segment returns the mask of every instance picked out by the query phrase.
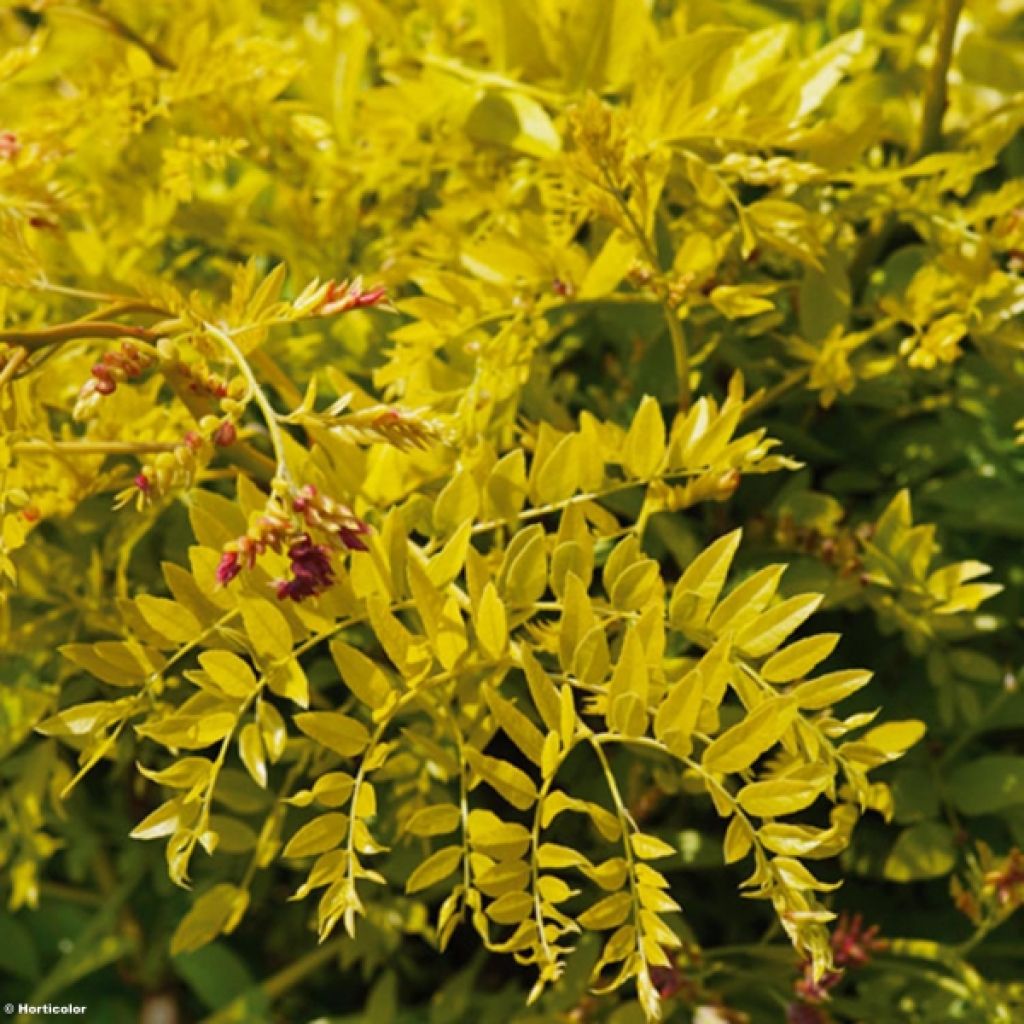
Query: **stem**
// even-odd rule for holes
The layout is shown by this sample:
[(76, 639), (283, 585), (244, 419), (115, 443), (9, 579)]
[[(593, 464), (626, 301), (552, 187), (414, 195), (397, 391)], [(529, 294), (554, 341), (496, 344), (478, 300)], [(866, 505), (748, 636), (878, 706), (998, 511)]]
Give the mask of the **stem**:
[[(532, 508), (515, 516), (513, 521), (520, 522), (542, 517), (551, 513), (562, 510), (574, 504), (598, 500), (628, 490), (645, 486), (655, 481), (668, 482), (701, 475), (699, 470), (673, 472), (647, 480), (634, 480), (622, 481), (600, 491), (582, 492), (571, 497)], [(477, 534), (500, 528), (509, 525), (509, 519), (483, 521), (474, 525), (471, 532)]]
[(176, 70), (176, 64), (160, 49), (146, 40), (127, 24), (108, 12), (94, 9), (87, 10), (74, 6), (61, 4), (50, 7), (48, 12), (65, 14), (90, 23), (107, 31), (144, 51), (156, 65), (166, 70)]
[(759, 395), (755, 394), (746, 404), (743, 413), (744, 417), (763, 410), (773, 404), (805, 380), (810, 374), (810, 367), (802, 367), (792, 371), (776, 384), (764, 391)]
[[(939, 6), (935, 58), (930, 71), (925, 94), (919, 138), (910, 152), (910, 160), (918, 160), (940, 148), (942, 140), (942, 122), (948, 102), (948, 76), (957, 26), (964, 0), (937, 0)], [(899, 216), (893, 211), (888, 214), (876, 230), (865, 235), (850, 264), (849, 275), (853, 296), (859, 295), (867, 279), (868, 274), (891, 240), (899, 223)]]
[(1004, 689), (983, 712), (980, 718), (969, 728), (963, 730), (957, 737), (943, 752), (938, 762), (939, 766), (944, 766), (950, 763), (982, 730), (1007, 701), (1017, 694), (1017, 689)]
[(245, 355), (228, 333), (210, 323), (204, 323), (203, 327), (227, 349), (247, 383), (249, 390), (249, 397), (256, 402), (264, 417), (277, 462), (276, 475), (287, 483), (293, 483), (285, 454), (284, 437), (277, 415), (254, 373)]
[(10, 356), (0, 371), (0, 391), (2, 391), (13, 378), (19, 368), (27, 359), (29, 354), (27, 349), (23, 347), (18, 347)]
[(602, 167), (606, 188), (619, 205), (637, 241), (640, 245), (657, 279), (659, 301), (671, 340), (677, 383), (679, 411), (683, 413), (687, 412), (691, 403), (689, 380), (690, 373), (688, 349), (679, 318), (667, 295), (667, 286), (654, 245), (629, 205), (628, 200), (616, 186), (606, 167)]
[(938, 0), (939, 6), (935, 58), (931, 68), (924, 101), (920, 138), (914, 155), (918, 159), (940, 148), (942, 136), (942, 123), (948, 102), (948, 77), (958, 21), (963, 7), (964, 0)]
[(173, 452), (178, 444), (174, 442), (82, 441), (64, 441), (31, 440), (15, 443), (12, 448), (15, 455), (77, 455), (81, 456), (98, 455), (129, 455)]
[(265, 350), (260, 349), (252, 354), (251, 364), (273, 385), (282, 399), (294, 408), (301, 406), (304, 397), (291, 379)]
[(0, 342), (21, 346), (30, 351), (35, 351), (66, 341), (89, 337), (110, 338), (131, 338), (144, 341), (155, 342), (159, 336), (145, 327), (127, 325), (106, 321), (79, 321), (66, 324), (33, 330), (6, 329), (0, 331)]
[[(597, 757), (614, 805), (622, 836), (622, 845), (627, 865), (627, 874), (633, 907), (633, 915), (636, 928), (636, 952), (640, 965), (637, 974), (648, 971), (648, 961), (643, 945), (642, 936), (643, 932), (639, 916), (642, 905), (636, 877), (635, 858), (631, 842), (632, 830), (635, 826), (631, 820), (602, 744), (610, 736), (589, 734), (586, 739)], [(633, 738), (621, 737), (625, 740)]]

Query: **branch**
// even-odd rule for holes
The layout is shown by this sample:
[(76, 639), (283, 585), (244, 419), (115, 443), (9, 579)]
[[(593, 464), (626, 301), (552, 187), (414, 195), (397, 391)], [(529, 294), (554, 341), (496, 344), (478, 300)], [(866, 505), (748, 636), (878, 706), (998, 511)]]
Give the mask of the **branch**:
[(0, 342), (21, 347), (31, 352), (40, 350), (62, 342), (91, 337), (116, 339), (129, 338), (154, 343), (160, 335), (144, 327), (120, 324), (112, 321), (90, 321), (86, 320), (33, 330), (9, 329), (0, 331)]
[(924, 101), (920, 138), (913, 156), (918, 159), (940, 148), (942, 139), (942, 123), (948, 103), (948, 77), (957, 25), (965, 0), (939, 0), (940, 7), (938, 20), (935, 58), (931, 68)]

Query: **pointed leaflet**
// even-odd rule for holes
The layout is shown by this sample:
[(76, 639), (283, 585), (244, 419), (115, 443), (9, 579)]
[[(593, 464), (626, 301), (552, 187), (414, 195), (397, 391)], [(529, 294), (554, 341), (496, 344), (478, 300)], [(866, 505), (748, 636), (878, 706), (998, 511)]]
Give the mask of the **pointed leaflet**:
[(209, 651), (199, 655), (199, 663), (210, 678), (219, 689), (229, 696), (241, 698), (245, 698), (255, 691), (258, 685), (257, 679), (248, 664), (236, 655), (226, 651)]
[(504, 654), (508, 643), (508, 627), (505, 609), (493, 581), (486, 584), (474, 614), (474, 624), (478, 641), (485, 654), (495, 661)]
[(748, 813), (763, 817), (771, 817), (792, 814), (804, 809), (813, 803), (831, 780), (827, 772), (822, 772), (821, 776), (816, 780), (798, 779), (778, 779), (752, 783), (743, 787), (736, 796), (741, 807)]
[(557, 732), (560, 727), (560, 702), (558, 690), (546, 672), (530, 651), (524, 646), (521, 653), (523, 668), (527, 681), (532, 701), (540, 717), (549, 730)]
[(187, 643), (193, 640), (201, 631), (200, 623), (188, 609), (174, 601), (149, 595), (143, 595), (135, 599), (135, 604), (147, 624), (160, 635), (175, 643)]
[(765, 608), (777, 590), (786, 566), (778, 564), (764, 567), (735, 588), (721, 602), (711, 615), (708, 624), (712, 632), (717, 635), (727, 628), (739, 628), (751, 621)]
[(242, 729), (239, 736), (239, 755), (249, 774), (256, 783), (262, 788), (266, 788), (267, 782), (267, 770), (263, 745), (258, 725), (254, 723), (248, 723)]
[(522, 770), (502, 760), (481, 754), (471, 748), (467, 748), (465, 752), (471, 767), (500, 795), (519, 810), (526, 810), (536, 803), (538, 793), (535, 784)]
[(305, 734), (328, 749), (345, 757), (357, 756), (365, 749), (369, 742), (369, 733), (361, 722), (337, 712), (308, 712), (299, 714), (294, 717), (295, 725)]
[(665, 425), (658, 402), (647, 394), (642, 400), (624, 441), (622, 460), (623, 465), (629, 475), (638, 479), (644, 480), (653, 477), (663, 462), (666, 449), (666, 434)]
[(380, 667), (361, 652), (340, 640), (333, 640), (330, 645), (330, 651), (338, 671), (349, 690), (364, 704), (373, 710), (380, 708), (386, 701), (392, 689), (386, 675)]
[(531, 721), (510, 702), (499, 695), (494, 689), (487, 687), (484, 691), (484, 696), (497, 724), (503, 729), (521, 751), (537, 765), (541, 764), (544, 745), (544, 736)]
[(692, 735), (697, 726), (707, 682), (721, 673), (729, 673), (729, 643), (727, 638), (720, 641), (703, 657), (699, 663), (671, 687), (656, 714), (654, 724), (654, 733), (672, 752), (681, 757), (688, 757), (692, 749)]
[(728, 729), (708, 746), (703, 755), (702, 764), (707, 771), (719, 773), (733, 773), (741, 771), (748, 767), (760, 756), (776, 744), (792, 723), (796, 715), (796, 704), (791, 696), (769, 698), (748, 714), (742, 721)]
[(422, 890), (443, 880), (455, 872), (461, 863), (463, 851), (460, 846), (449, 846), (436, 851), (414, 870), (406, 884), (406, 892), (410, 894)]
[(454, 598), (446, 598), (430, 580), (425, 570), (416, 559), (410, 558), (407, 571), (408, 580), (417, 612), (439, 662), (446, 670), (450, 670), (468, 646), (463, 622)]
[(808, 593), (797, 595), (782, 602), (762, 614), (736, 635), (736, 646), (750, 656), (759, 657), (774, 651), (785, 639), (809, 618), (820, 605), (824, 598), (821, 594)]
[(626, 634), (620, 655), (608, 689), (606, 719), (610, 729), (622, 735), (633, 737), (644, 735), (647, 724), (647, 704), (649, 688), (649, 677), (642, 643), (635, 628), (631, 628)]
[(764, 679), (773, 683), (790, 682), (803, 677), (833, 652), (840, 638), (838, 634), (821, 634), (797, 641), (776, 653), (766, 661), (761, 670)]
[(293, 640), (291, 630), (284, 615), (274, 604), (263, 598), (242, 598), (239, 603), (247, 636), (256, 653), (272, 661), (282, 659), (290, 654)]
[(674, 588), (669, 609), (669, 620), (678, 629), (704, 625), (723, 587), (742, 535), (742, 530), (736, 530), (715, 541), (691, 563)]
[(857, 669), (834, 672), (805, 682), (790, 691), (799, 708), (809, 710), (821, 710), (839, 702), (869, 683), (872, 677), (872, 672)]

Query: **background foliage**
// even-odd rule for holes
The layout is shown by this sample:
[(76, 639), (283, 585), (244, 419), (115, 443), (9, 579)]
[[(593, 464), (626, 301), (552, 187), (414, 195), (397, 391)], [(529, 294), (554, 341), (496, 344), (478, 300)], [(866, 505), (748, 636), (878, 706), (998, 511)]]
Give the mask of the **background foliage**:
[(1019, 453), (1024, 245), (1024, 10), (1018, 0), (413, 0), (5, 3), (0, 62), (0, 635), (0, 996), (15, 1002), (84, 1001), (95, 1020), (582, 1021), (1016, 1021), (1022, 1011), (1020, 902), (1024, 899), (1024, 698), (1019, 691), (1024, 463)]

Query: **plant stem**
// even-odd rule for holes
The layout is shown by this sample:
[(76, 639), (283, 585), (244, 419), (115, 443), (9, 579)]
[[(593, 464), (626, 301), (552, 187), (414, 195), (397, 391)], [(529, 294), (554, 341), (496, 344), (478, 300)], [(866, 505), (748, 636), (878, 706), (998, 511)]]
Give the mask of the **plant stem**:
[(15, 455), (77, 455), (81, 456), (96, 455), (130, 455), (172, 452), (177, 448), (177, 442), (139, 442), (117, 441), (64, 441), (30, 440), (16, 443), (12, 446)]
[(605, 182), (605, 187), (617, 202), (625, 217), (636, 240), (643, 250), (656, 278), (658, 300), (662, 308), (665, 322), (670, 336), (676, 373), (679, 411), (683, 414), (689, 410), (691, 402), (689, 381), (690, 371), (688, 349), (680, 320), (668, 297), (668, 287), (653, 243), (642, 225), (629, 205), (628, 199), (616, 185), (607, 168), (602, 166)]
[(948, 101), (948, 77), (957, 25), (965, 0), (939, 0), (935, 57), (931, 68), (925, 95), (919, 141), (914, 156), (920, 158), (938, 149), (941, 144), (943, 119)]
[(0, 342), (21, 346), (30, 351), (35, 351), (66, 341), (89, 337), (108, 338), (130, 338), (150, 342), (156, 341), (158, 336), (147, 328), (104, 321), (90, 321), (86, 320), (33, 330), (8, 329), (0, 331)]
[(107, 31), (144, 51), (156, 65), (166, 70), (176, 70), (176, 64), (160, 49), (146, 40), (128, 25), (110, 13), (96, 9), (89, 10), (76, 6), (65, 4), (59, 4), (48, 8), (50, 13), (60, 13), (79, 18)]
[(11, 381), (20, 367), (27, 359), (29, 354), (27, 349), (23, 347), (18, 347), (10, 356), (0, 371), (0, 392)]
[(256, 402), (265, 420), (277, 463), (276, 476), (288, 483), (292, 483), (285, 452), (284, 436), (277, 415), (254, 373), (245, 355), (228, 333), (210, 323), (205, 323), (203, 327), (227, 349), (247, 383), (250, 398)]
[(983, 729), (990, 722), (1005, 703), (1018, 693), (1018, 689), (1003, 689), (984, 710), (978, 720), (969, 728), (962, 730), (955, 740), (943, 751), (938, 763), (942, 766), (948, 765)]
[[(925, 94), (918, 140), (910, 152), (910, 160), (918, 160), (940, 148), (942, 141), (942, 122), (948, 102), (948, 77), (956, 31), (964, 0), (936, 0), (939, 6), (934, 60), (930, 70)], [(893, 237), (899, 222), (899, 216), (893, 211), (888, 214), (876, 230), (865, 235), (850, 265), (849, 274), (853, 295), (859, 295), (865, 284), (869, 273)]]

